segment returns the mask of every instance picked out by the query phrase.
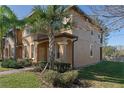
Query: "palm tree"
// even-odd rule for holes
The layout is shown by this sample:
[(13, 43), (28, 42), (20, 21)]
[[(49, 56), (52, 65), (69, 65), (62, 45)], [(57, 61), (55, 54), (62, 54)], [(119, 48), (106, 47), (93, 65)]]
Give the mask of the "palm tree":
[[(8, 29), (13, 29), (13, 31), (11, 32), (13, 32), (12, 36), (14, 41), (14, 59), (16, 62), (16, 41), (17, 43), (16, 38), (16, 28), (18, 27), (22, 27), (25, 23), (25, 21), (23, 20), (19, 20), (16, 15), (9, 7), (4, 5), (5, 6), (1, 6), (1, 8), (0, 8), (2, 12), (0, 13), (5, 16), (3, 16), (4, 20), (6, 17), (5, 26), (2, 21), (1, 25), (2, 23), (2, 27), (4, 26), (5, 29), (6, 27), (5, 32), (8, 31), (10, 30)], [(2, 29), (2, 30), (3, 30), (4, 29)], [(1, 32), (2, 32), (2, 31), (1, 30)]]
[(53, 67), (53, 63), (55, 60), (55, 34), (58, 30), (59, 32), (61, 28), (65, 27), (69, 27), (69, 23), (71, 22), (67, 22), (67, 24), (63, 24), (63, 19), (64, 17), (68, 17), (69, 16), (67, 12), (65, 12), (66, 6), (53, 5), (51, 6), (47, 6), (43, 7), (39, 6), (35, 6), (32, 11), (33, 14), (30, 16), (28, 20), (30, 24), (32, 27), (32, 32), (40, 32), (48, 35), (49, 43), (49, 56), (48, 60), (50, 60), (47, 62), (51, 63), (49, 65), (51, 70)]
[(0, 46), (2, 59), (3, 61), (3, 37), (9, 28), (9, 14), (6, 8), (6, 6), (0, 6), (0, 43), (1, 45)]

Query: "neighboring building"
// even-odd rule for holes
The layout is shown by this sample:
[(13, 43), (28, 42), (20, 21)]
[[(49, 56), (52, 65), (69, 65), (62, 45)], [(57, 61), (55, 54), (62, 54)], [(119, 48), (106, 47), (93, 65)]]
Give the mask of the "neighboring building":
[[(101, 34), (101, 29), (95, 24), (92, 21), (89, 17), (76, 6), (72, 6), (67, 9), (67, 10), (70, 14), (75, 25), (74, 25), (72, 30), (64, 31), (64, 30), (59, 33), (58, 32), (55, 36), (56, 46), (55, 52), (56, 52), (55, 56), (57, 61), (67, 62), (71, 64), (72, 64), (73, 67), (80, 67), (92, 64), (99, 62), (102, 58), (102, 53)], [(33, 62), (37, 62), (43, 60), (43, 61), (47, 61), (48, 59), (48, 39), (47, 35), (39, 34), (33, 34), (29, 31), (25, 29), (26, 30), (22, 31), (17, 30), (16, 32), (17, 42), (18, 42), (16, 48), (17, 46), (17, 52), (16, 54), (19, 59), (29, 58), (33, 60)], [(4, 58), (8, 58), (13, 57), (13, 52), (14, 44), (12, 39), (8, 36), (5, 40), (4, 54)]]

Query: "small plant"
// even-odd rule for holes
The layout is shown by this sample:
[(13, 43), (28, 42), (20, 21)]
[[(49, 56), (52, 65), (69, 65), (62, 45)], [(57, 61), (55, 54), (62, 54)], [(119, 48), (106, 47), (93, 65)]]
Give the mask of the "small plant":
[(57, 78), (58, 78), (59, 74), (57, 71), (51, 70), (47, 70), (43, 75), (42, 77), (43, 79), (44, 80), (50, 84), (53, 84)]
[[(34, 71), (39, 72), (41, 72), (45, 67), (47, 63), (46, 61), (42, 61), (36, 64), (35, 65)], [(48, 68), (48, 67), (47, 66), (47, 68)]]
[(71, 87), (69, 86), (73, 85), (74, 81), (78, 78), (78, 71), (75, 70), (71, 71), (70, 71), (63, 73), (62, 72), (56, 80), (55, 79), (54, 86), (61, 87)]

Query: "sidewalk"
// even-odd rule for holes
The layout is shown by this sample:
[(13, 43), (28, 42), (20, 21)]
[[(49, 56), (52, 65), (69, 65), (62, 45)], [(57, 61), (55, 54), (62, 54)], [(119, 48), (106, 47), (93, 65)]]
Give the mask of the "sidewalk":
[(17, 69), (6, 71), (4, 71), (0, 72), (0, 76), (3, 75), (11, 74), (16, 73), (18, 73), (24, 71), (33, 70), (33, 67), (25, 67), (27, 68)]

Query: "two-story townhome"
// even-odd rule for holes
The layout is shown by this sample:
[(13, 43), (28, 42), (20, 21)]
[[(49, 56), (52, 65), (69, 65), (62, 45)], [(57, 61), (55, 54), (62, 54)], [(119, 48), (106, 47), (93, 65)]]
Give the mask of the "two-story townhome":
[[(62, 62), (66, 62), (72, 64), (72, 67), (80, 67), (88, 65), (97, 63), (98, 61), (99, 63), (102, 58), (102, 51), (101, 36), (101, 32), (102, 32), (100, 27), (94, 23), (93, 22), (78, 6), (71, 6), (67, 8), (67, 10), (70, 14), (73, 22), (74, 22), (74, 25), (72, 29), (70, 30), (62, 30), (58, 33), (55, 36), (55, 43), (56, 41), (55, 47), (56, 45), (55, 52), (56, 53), (55, 56), (56, 60)], [(42, 60), (44, 61), (48, 61), (48, 57), (49, 53), (48, 48), (48, 44), (49, 44), (47, 35), (40, 33), (35, 34), (30, 32), (26, 27), (24, 31), (17, 30), (17, 42), (19, 42), (17, 45), (17, 53), (16, 51), (17, 58), (23, 59), (26, 58), (32, 59), (32, 62), (36, 63), (37, 62)], [(13, 57), (13, 41), (10, 37), (6, 37), (8, 38), (5, 38), (4, 57), (4, 58), (8, 58)], [(27, 27), (28, 29), (28, 26)]]

